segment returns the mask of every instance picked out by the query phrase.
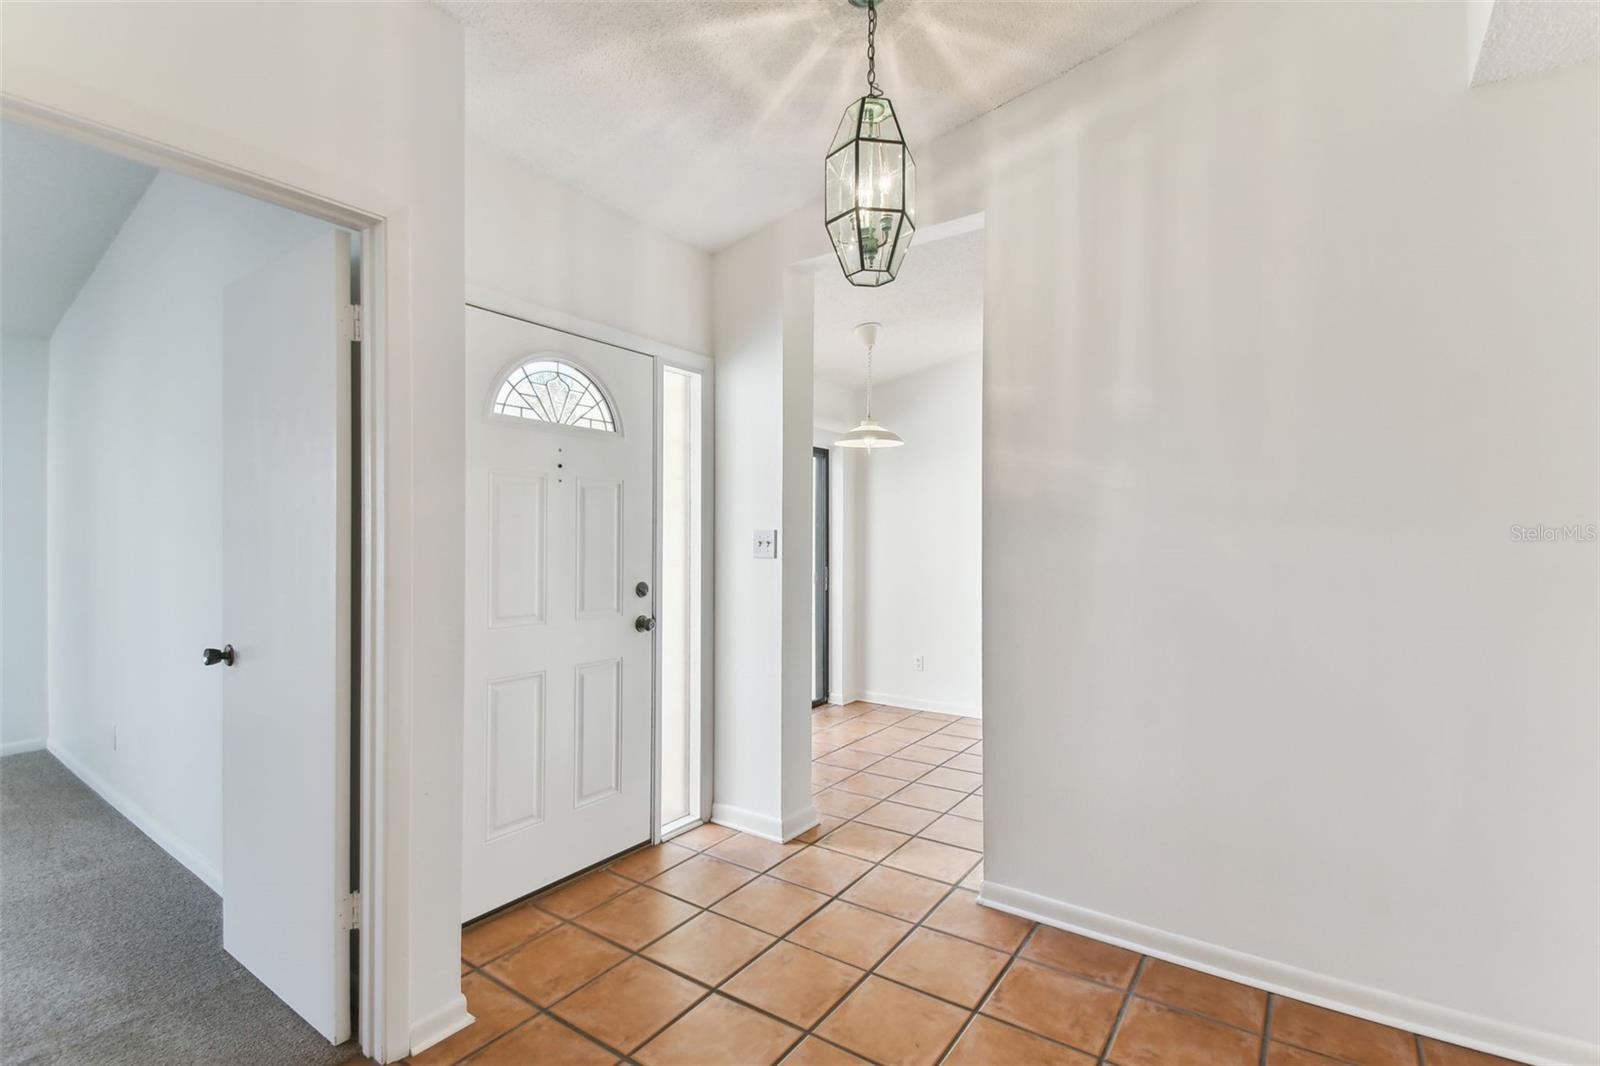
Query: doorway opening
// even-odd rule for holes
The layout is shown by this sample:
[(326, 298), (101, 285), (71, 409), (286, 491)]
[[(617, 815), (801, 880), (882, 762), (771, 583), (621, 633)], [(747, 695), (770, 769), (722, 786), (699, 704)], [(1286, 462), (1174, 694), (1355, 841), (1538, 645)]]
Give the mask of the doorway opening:
[[(84, 1062), (123, 1055), (128, 1028), (97, 1026), (102, 1015), (163, 1033), (164, 1057), (205, 1062), (266, 1041), (307, 1063), (348, 1060), (370, 981), (356, 891), (363, 881), (361, 671), (367, 560), (362, 400), (373, 346), (361, 340), (359, 298), (373, 289), (364, 230), (190, 176), (209, 168), (162, 169), (11, 119), (0, 122), (0, 253), (4, 253), (3, 446), (5, 697), (0, 703), (0, 808), (6, 821), (0, 978), (29, 1023), (3, 1025), (3, 1057)], [(89, 937), (89, 950), (62, 954), (59, 944)], [(64, 857), (74, 877), (55, 884)], [(56, 890), (29, 893), (42, 876)]]
[[(827, 493), (816, 492), (814, 541), (815, 611), (827, 619), (817, 624), (814, 677), (827, 676), (827, 701), (841, 706), (857, 701), (915, 711), (982, 717), (982, 519), (983, 229), (971, 219), (917, 233), (917, 268), (880, 290), (851, 287), (828, 260), (815, 276), (813, 294), (813, 445), (828, 448)], [(836, 445), (870, 408), (873, 418), (905, 441), (902, 447), (866, 449)], [(870, 378), (856, 326), (879, 323)], [(814, 686), (813, 701), (825, 691)]]

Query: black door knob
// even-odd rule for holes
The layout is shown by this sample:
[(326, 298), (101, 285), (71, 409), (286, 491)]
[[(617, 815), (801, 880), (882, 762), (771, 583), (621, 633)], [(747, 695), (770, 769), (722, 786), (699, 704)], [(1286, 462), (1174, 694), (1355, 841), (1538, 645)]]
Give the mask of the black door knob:
[(652, 632), (656, 625), (656, 621), (654, 617), (646, 615), (638, 615), (634, 623), (637, 631), (642, 632)]
[(204, 665), (210, 666), (215, 665), (219, 662), (229, 666), (233, 665), (235, 661), (235, 654), (232, 644), (227, 644), (222, 649), (210, 648), (204, 649), (203, 654)]

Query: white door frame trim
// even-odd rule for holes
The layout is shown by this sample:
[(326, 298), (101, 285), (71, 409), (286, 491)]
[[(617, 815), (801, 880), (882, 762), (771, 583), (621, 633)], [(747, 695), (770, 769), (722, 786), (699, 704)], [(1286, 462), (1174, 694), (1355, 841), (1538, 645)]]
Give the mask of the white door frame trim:
[[(386, 260), (388, 219), (381, 213), (346, 204), (174, 146), (0, 91), (0, 117), (354, 230), (362, 234), (360, 296), (363, 307), (363, 333), (360, 343), (360, 411), (358, 419), (361, 465), (357, 504), (361, 543), (358, 647), (353, 649), (360, 689), (359, 714), (360, 783), (355, 800), (359, 806), (359, 882), (360, 890), (357, 1035), (363, 1052), (379, 1062), (411, 1051), (406, 1034), (408, 937), (404, 864), (391, 868), (390, 854), (406, 855), (410, 816), (401, 791), (390, 798), (389, 698), (386, 690), (384, 518), (386, 356)], [(405, 1047), (392, 1047), (391, 1018)]]
[[(715, 411), (714, 360), (705, 355), (625, 331), (528, 300), (498, 288), (469, 282), (466, 287), (466, 305), (629, 351), (653, 359), (655, 419), (653, 509), (652, 580), (656, 589), (660, 587), (661, 570), (659, 526), (662, 476), (660, 434), (661, 376), (664, 366), (688, 370), (702, 375), (702, 595), (700, 821), (709, 819), (712, 809), (713, 758), (714, 554), (714, 501)], [(653, 638), (651, 841), (661, 840), (659, 803), (660, 745), (659, 638)]]
[[(714, 600), (714, 361), (708, 357), (686, 352), (656, 355), (655, 364), (656, 442), (654, 472), (657, 525), (654, 549), (654, 579), (657, 590), (661, 587), (662, 569), (660, 522), (663, 475), (661, 438), (662, 380), (664, 370), (669, 367), (698, 374), (701, 378), (701, 611), (700, 700), (699, 804), (690, 817), (673, 824), (668, 835), (675, 835), (711, 818), (714, 744), (713, 688)], [(658, 843), (664, 838), (660, 817), (660, 721), (661, 717), (659, 639), (657, 634), (656, 647), (654, 730), (656, 735), (652, 811), (652, 841)]]

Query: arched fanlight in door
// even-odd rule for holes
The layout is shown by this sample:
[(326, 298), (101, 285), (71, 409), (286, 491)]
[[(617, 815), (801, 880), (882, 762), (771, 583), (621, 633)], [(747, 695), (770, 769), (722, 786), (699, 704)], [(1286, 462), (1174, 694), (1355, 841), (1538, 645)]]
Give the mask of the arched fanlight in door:
[(550, 357), (536, 357), (518, 365), (507, 375), (498, 388), (491, 409), (493, 414), (614, 433), (617, 428), (611, 405), (597, 383), (581, 370), (563, 360)]
[(881, 93), (875, 79), (875, 36), (878, 0), (849, 0), (856, 6), (868, 9), (868, 92), (846, 109), (825, 159), (825, 224), (847, 281), (856, 286), (875, 287), (894, 281), (915, 233), (915, 163), (907, 147), (892, 102)]

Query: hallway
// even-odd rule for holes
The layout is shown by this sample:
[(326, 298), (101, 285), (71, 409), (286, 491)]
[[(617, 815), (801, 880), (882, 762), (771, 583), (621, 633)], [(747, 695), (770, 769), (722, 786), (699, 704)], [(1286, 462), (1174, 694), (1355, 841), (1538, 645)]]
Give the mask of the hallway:
[(1487, 1066), (1500, 1060), (1263, 992), (976, 905), (982, 875), (983, 745), (981, 721), (858, 703), (813, 712), (813, 786), (822, 824), (783, 846), (708, 823), (660, 846), (640, 850), (470, 927), (463, 933), (464, 986), (475, 1024), (409, 1061), (424, 1066), (465, 1061), (480, 1066), (534, 1062), (674, 1064), (741, 1063), (1070, 1064), (1265, 1066)]

